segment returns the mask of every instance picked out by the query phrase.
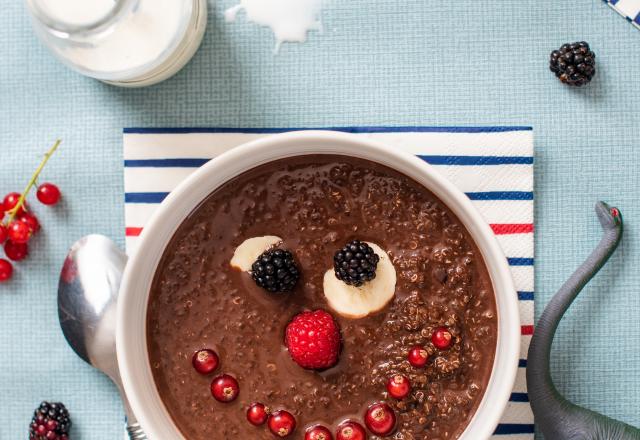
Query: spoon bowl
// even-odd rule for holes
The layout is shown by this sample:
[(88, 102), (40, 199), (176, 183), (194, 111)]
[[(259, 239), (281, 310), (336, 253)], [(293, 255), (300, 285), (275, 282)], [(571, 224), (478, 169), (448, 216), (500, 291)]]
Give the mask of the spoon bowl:
[(117, 297), (121, 278), (128, 258), (109, 238), (98, 235), (89, 235), (79, 240), (72, 246), (64, 263), (60, 278), (58, 292), (58, 311), (60, 323), (63, 333), (72, 349), (86, 362), (105, 373), (113, 380), (119, 380), (115, 341)]
[(109, 238), (99, 235), (88, 235), (77, 241), (71, 248), (66, 258), (61, 272), (58, 289), (58, 312), (61, 329), (68, 343), (79, 357), (108, 376), (119, 389), (124, 405), (128, 423), (127, 429), (132, 440), (141, 440), (146, 439), (131, 410), (123, 390), (117, 359), (116, 344), (117, 302), (121, 279), (127, 260), (126, 254)]

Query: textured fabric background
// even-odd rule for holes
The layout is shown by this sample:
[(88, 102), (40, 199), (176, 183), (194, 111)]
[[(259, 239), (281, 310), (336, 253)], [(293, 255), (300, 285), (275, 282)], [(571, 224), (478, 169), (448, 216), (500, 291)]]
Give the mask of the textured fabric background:
[[(74, 415), (76, 439), (111, 440), (121, 437), (122, 410), (115, 389), (105, 378), (82, 363), (66, 345), (58, 328), (55, 295), (59, 268), (70, 243), (88, 232), (105, 233), (123, 242), (121, 129), (126, 126), (237, 126), (434, 125), (532, 125), (536, 128), (537, 314), (565, 278), (599, 240), (600, 231), (591, 207), (599, 198), (620, 206), (626, 222), (624, 243), (610, 263), (581, 296), (560, 327), (554, 350), (553, 374), (560, 388), (577, 402), (640, 426), (640, 271), (640, 205), (637, 199), (640, 176), (639, 32), (598, 0), (445, 2), (430, 0), (354, 0), (329, 3), (322, 14), (326, 32), (312, 35), (305, 45), (287, 45), (274, 58), (271, 32), (245, 23), (225, 24), (221, 12), (234, 1), (222, 0), (211, 7), (209, 27), (203, 46), (191, 64), (175, 78), (146, 90), (120, 90), (76, 75), (51, 58), (32, 33), (21, 1), (3, 0), (0, 28), (0, 192), (21, 189), (45, 150), (57, 136), (65, 139), (60, 152), (50, 163), (43, 177), (58, 182), (65, 193), (65, 203), (56, 209), (35, 208), (46, 228), (34, 242), (31, 259), (21, 264), (12, 284), (0, 286), (0, 439), (23, 440), (32, 411), (41, 399), (58, 399), (67, 403)], [(599, 71), (594, 83), (582, 90), (568, 89), (557, 82), (547, 68), (548, 53), (565, 41), (588, 40), (598, 54)]]

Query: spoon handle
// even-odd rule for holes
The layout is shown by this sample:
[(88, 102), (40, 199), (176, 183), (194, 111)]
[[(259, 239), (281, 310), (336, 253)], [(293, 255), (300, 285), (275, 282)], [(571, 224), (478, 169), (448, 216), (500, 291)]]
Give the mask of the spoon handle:
[(120, 393), (122, 398), (123, 403), (126, 417), (126, 429), (130, 440), (148, 440), (148, 438), (144, 432), (131, 408), (125, 393), (124, 392), (121, 385), (119, 384)]
[(130, 440), (148, 440), (146, 435), (143, 431), (140, 425), (136, 422), (129, 424), (128, 422), (127, 427), (127, 431)]

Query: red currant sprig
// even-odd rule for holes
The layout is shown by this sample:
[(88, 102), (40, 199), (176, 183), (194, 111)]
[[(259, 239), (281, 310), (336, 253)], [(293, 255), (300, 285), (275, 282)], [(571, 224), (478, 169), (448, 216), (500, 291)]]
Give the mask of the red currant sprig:
[[(58, 139), (49, 150), (36, 170), (22, 193), (8, 193), (0, 203), (0, 245), (4, 243), (5, 256), (10, 260), (17, 261), (24, 259), (28, 254), (28, 242), (40, 229), (40, 224), (36, 216), (29, 212), (26, 202), (26, 197), (35, 185), (39, 176), (47, 162), (62, 142)], [(50, 183), (43, 183), (37, 189), (37, 197), (40, 202), (46, 205), (55, 205), (60, 200), (61, 194), (57, 186)], [(10, 280), (14, 268), (8, 260), (0, 258), (0, 282)], [(6, 212), (8, 219), (3, 221)]]

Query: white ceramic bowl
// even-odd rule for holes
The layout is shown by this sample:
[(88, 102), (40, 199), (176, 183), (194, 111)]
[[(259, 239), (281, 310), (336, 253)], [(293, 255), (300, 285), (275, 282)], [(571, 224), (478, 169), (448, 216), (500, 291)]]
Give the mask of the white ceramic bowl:
[(473, 237), (484, 258), (492, 281), (498, 307), (498, 337), (496, 354), (491, 377), (481, 403), (472, 420), (460, 438), (464, 440), (479, 440), (488, 438), (493, 432), (508, 401), (515, 378), (519, 358), (520, 326), (516, 293), (506, 259), (492, 231), (464, 194), (426, 163), (416, 157), (362, 137), (337, 132), (315, 131), (301, 131), (267, 137), (240, 146), (212, 160), (191, 175), (169, 195), (146, 226), (141, 236), (138, 250), (128, 263), (122, 283), (118, 307), (117, 352), (123, 384), (133, 410), (150, 439), (157, 440), (183, 439), (164, 406), (155, 385), (147, 353), (146, 322), (148, 296), (156, 267), (167, 244), (178, 227), (192, 210), (217, 187), (243, 172), (262, 164), (287, 157), (309, 154), (341, 154), (370, 160), (390, 167), (421, 183), (443, 201), (460, 219)]

